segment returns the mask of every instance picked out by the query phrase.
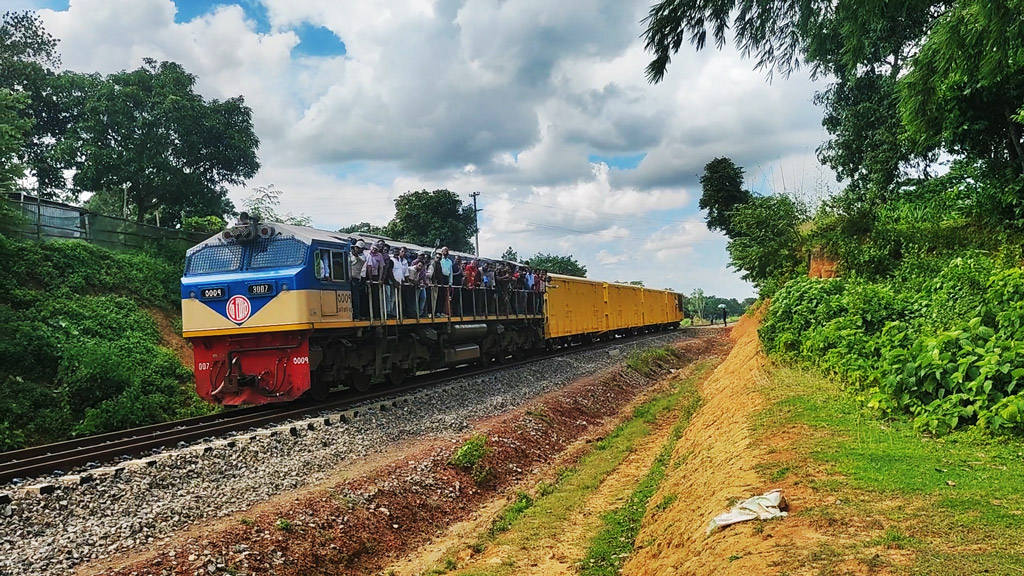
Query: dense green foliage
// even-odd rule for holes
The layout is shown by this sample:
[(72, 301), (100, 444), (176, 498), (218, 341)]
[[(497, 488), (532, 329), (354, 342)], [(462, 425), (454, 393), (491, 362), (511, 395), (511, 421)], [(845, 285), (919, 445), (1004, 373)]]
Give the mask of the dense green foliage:
[(476, 216), (472, 205), (464, 204), (456, 193), (443, 189), (431, 191), (424, 190), (408, 192), (395, 199), (396, 216), (388, 225), (389, 236), (423, 246), (446, 246), (453, 250), (470, 253), (474, 251), (472, 239), (477, 230)]
[(400, 241), (416, 244), (427, 247), (437, 247), (446, 246), (455, 251), (470, 253), (474, 253), (473, 237), (477, 232), (476, 216), (472, 205), (463, 203), (457, 194), (447, 189), (411, 191), (401, 195), (395, 201), (396, 216), (384, 227), (365, 222), (344, 227), (338, 231), (345, 232), (365, 232), (384, 236)]
[(543, 269), (550, 273), (567, 275), (576, 277), (585, 278), (587, 273), (587, 268), (572, 257), (572, 255), (564, 255), (546, 254), (538, 252), (526, 262), (529, 267), (535, 269)]
[(0, 283), (8, 289), (0, 293), (0, 423), (0, 451), (64, 439), (72, 436), (104, 432), (157, 422), (207, 409), (191, 391), (191, 373), (171, 351), (161, 346), (161, 338), (156, 323), (146, 309), (172, 310), (178, 303), (179, 266), (160, 258), (139, 253), (115, 253), (77, 240), (39, 244), (14, 241), (0, 236)]
[(810, 364), (855, 386), (868, 406), (883, 413), (910, 412), (918, 429), (943, 434), (961, 425), (979, 423), (995, 430), (1024, 431), (1024, 271), (1016, 267), (1004, 268), (988, 256), (979, 254), (954, 258), (932, 276), (933, 262), (925, 263), (919, 274), (902, 281), (874, 282), (860, 278), (828, 280), (802, 279), (790, 282), (775, 295), (760, 333), (766, 351), (778, 358)]

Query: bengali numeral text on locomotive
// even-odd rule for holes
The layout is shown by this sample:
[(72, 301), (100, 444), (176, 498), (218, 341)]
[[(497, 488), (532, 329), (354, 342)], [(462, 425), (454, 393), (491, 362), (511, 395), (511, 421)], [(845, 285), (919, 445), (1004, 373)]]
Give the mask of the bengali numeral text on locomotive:
[(214, 288), (206, 288), (201, 290), (201, 297), (204, 299), (214, 299), (223, 298), (225, 294), (225, 289), (222, 287), (218, 287)]

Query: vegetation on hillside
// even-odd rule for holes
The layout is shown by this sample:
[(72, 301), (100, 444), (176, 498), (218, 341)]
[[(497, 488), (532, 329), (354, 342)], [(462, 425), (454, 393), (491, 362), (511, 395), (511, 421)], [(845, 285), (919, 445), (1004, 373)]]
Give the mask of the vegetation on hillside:
[(0, 235), (0, 284), (7, 288), (0, 292), (0, 451), (132, 427), (204, 412), (210, 409), (191, 392), (191, 372), (174, 353), (161, 345), (161, 335), (148, 309), (170, 311), (178, 307), (180, 263), (141, 253), (116, 253), (79, 241), (62, 241), (39, 244), (11, 240)]

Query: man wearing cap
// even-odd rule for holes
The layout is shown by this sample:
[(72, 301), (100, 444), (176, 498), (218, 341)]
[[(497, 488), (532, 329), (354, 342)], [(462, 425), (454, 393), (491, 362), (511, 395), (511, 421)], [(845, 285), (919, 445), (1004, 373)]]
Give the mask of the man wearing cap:
[(366, 260), (366, 264), (362, 275), (364, 279), (370, 286), (370, 301), (368, 306), (371, 317), (379, 319), (383, 316), (383, 311), (381, 308), (381, 280), (384, 263), (384, 259), (381, 253), (380, 244), (373, 244), (370, 248), (370, 253)]
[(367, 313), (364, 308), (365, 302), (363, 296), (365, 292), (365, 285), (362, 276), (366, 262), (366, 258), (364, 253), (365, 243), (363, 240), (359, 240), (351, 246), (349, 261), (349, 276), (351, 284), (352, 296), (352, 308), (353, 318), (357, 320), (366, 319)]

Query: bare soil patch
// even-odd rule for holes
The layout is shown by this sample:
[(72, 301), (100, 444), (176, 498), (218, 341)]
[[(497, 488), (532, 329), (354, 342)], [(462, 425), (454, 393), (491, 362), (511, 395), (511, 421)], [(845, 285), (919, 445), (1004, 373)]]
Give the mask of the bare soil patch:
[(181, 336), (180, 331), (175, 328), (174, 315), (164, 310), (150, 307), (147, 311), (156, 324), (161, 336), (161, 344), (175, 353), (185, 367), (189, 368), (190, 370), (194, 368), (194, 363), (193, 352), (190, 344)]
[[(794, 541), (813, 541), (814, 535), (806, 528), (786, 520), (768, 535), (754, 533), (750, 525), (734, 526), (707, 536), (705, 531), (711, 518), (728, 509), (731, 504), (775, 487), (764, 481), (757, 471), (757, 465), (766, 459), (767, 448), (755, 442), (750, 427), (750, 417), (764, 407), (765, 399), (758, 391), (765, 383), (764, 362), (756, 332), (757, 319), (745, 316), (731, 331), (735, 344), (729, 356), (699, 388), (704, 403), (691, 420), (675, 448), (667, 476), (651, 502), (675, 499), (668, 507), (660, 511), (649, 509), (637, 540), (636, 552), (623, 569), (625, 575), (688, 574), (769, 574)], [(792, 510), (799, 510), (805, 495), (795, 493), (788, 486), (784, 492)]]
[[(448, 464), (451, 455), (464, 439), (430, 439), (409, 449), (402, 457), (361, 475), (283, 496), (221, 522), (203, 526), (171, 540), (158, 550), (135, 558), (120, 567), (105, 569), (104, 573), (122, 575), (218, 573), (299, 575), (371, 574), (439, 535), (451, 525), (469, 519), (496, 496), (529, 479), (536, 480), (541, 471), (563, 462), (565, 451), (598, 433), (653, 382), (621, 367), (593, 376), (541, 397), (516, 411), (475, 424), (473, 433), (485, 433), (492, 451), (482, 462), (490, 470), (483, 481), (477, 484), (470, 473)], [(722, 345), (719, 338), (704, 338), (684, 343), (679, 352), (691, 360)]]

